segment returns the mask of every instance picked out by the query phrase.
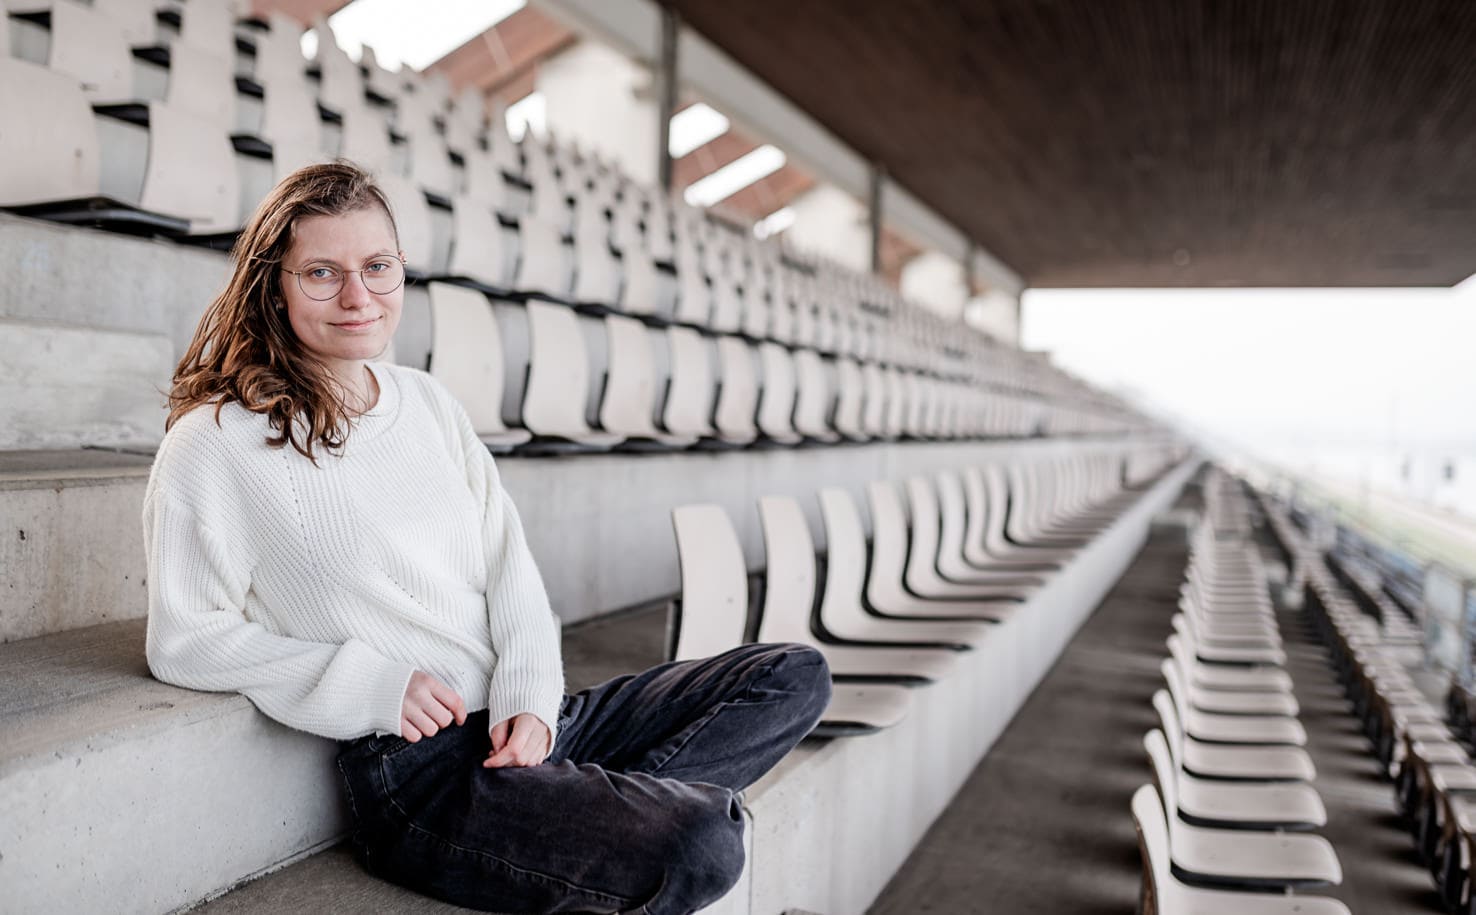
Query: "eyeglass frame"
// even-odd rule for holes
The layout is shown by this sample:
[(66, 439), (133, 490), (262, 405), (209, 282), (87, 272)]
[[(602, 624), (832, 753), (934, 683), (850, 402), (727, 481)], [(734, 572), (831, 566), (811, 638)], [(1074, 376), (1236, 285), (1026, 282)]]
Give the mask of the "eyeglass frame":
[(402, 270), (400, 282), (394, 287), (384, 292), (376, 292), (367, 286), (362, 275), (368, 264), (356, 270), (344, 269), (335, 264), (325, 263), (317, 266), (329, 266), (339, 272), (339, 284), (334, 293), (326, 298), (318, 298), (309, 293), (302, 284), (302, 276), (309, 271), (305, 270), (296, 271), (288, 269), (283, 264), (280, 268), (283, 272), (296, 277), (301, 292), (310, 299), (320, 302), (331, 301), (342, 293), (347, 275), (357, 274), (365, 289), (374, 295), (388, 295), (402, 288), (408, 280), (408, 271), (405, 257), (402, 252), (390, 255), (377, 255), (369, 259), (370, 262), (386, 257), (390, 257), (400, 262)]

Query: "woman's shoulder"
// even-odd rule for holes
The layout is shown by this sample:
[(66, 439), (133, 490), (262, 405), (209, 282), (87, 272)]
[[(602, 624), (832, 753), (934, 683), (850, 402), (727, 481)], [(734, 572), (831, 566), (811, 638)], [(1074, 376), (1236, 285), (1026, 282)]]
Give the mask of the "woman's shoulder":
[(418, 406), (429, 407), (443, 424), (455, 423), (456, 413), (463, 408), (446, 386), (429, 372), (410, 366), (384, 362), (375, 364), (375, 369), (387, 371), (399, 385), (402, 397), (410, 396)]
[(199, 404), (175, 419), (164, 436), (155, 457), (151, 475), (154, 486), (163, 485), (171, 489), (190, 483), (208, 482), (217, 485), (237, 476), (241, 465), (270, 456), (273, 449), (265, 443), (270, 427), (266, 415), (251, 412), (237, 402), (212, 402)]

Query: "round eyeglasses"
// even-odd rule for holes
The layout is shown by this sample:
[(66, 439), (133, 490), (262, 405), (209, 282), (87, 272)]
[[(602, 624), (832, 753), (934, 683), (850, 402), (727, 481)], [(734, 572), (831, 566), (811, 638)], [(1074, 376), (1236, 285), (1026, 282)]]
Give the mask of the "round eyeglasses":
[(299, 271), (288, 270), (284, 266), (283, 271), (296, 277), (302, 293), (315, 301), (329, 301), (341, 292), (347, 274), (358, 274), (364, 286), (370, 293), (381, 295), (392, 293), (404, 283), (406, 274), (403, 260), (398, 256), (384, 256), (371, 259), (359, 270), (345, 270), (332, 264), (312, 264)]

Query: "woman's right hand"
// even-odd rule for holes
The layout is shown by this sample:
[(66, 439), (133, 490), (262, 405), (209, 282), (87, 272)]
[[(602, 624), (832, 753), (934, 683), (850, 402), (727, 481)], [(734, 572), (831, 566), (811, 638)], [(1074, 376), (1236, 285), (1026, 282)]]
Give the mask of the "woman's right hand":
[(451, 689), (429, 674), (416, 669), (409, 682), (402, 705), (401, 736), (412, 744), (424, 737), (434, 736), (440, 729), (449, 726), (453, 720), (458, 726), (464, 724), (467, 713), (462, 699)]

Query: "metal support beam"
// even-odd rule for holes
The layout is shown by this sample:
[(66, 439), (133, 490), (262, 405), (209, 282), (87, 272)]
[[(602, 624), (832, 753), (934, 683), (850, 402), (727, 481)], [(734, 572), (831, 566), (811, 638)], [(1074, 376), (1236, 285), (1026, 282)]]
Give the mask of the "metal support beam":
[(680, 25), (679, 14), (669, 7), (662, 6), (660, 10), (660, 26), (659, 57), (657, 61), (659, 138), (658, 157), (658, 181), (663, 192), (669, 196), (672, 190), (673, 161), (670, 152), (670, 124), (676, 108), (678, 84), (678, 38)]
[(873, 163), (870, 170), (868, 209), (871, 271), (876, 274), (880, 274), (883, 268), (882, 261), (882, 195), (886, 177), (885, 169), (878, 163)]

